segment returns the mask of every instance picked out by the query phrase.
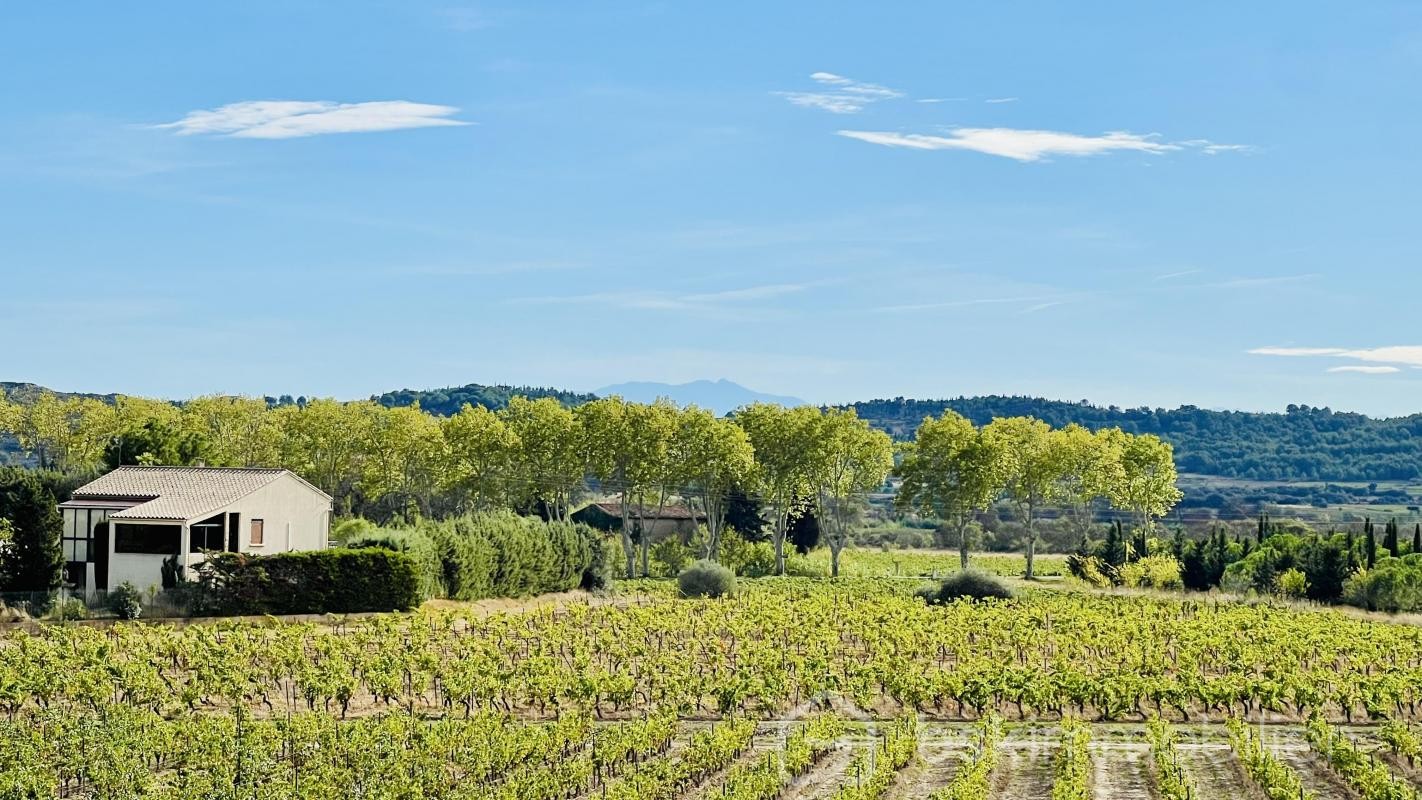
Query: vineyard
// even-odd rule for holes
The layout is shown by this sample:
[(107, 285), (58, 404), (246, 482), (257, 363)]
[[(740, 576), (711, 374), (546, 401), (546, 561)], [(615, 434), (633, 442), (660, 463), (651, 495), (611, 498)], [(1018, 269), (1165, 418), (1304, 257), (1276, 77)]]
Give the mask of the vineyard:
[(997, 798), (1416, 798), (1422, 745), (1422, 629), (1284, 607), (1037, 591), (1008, 602), (927, 607), (898, 581), (848, 578), (835, 582), (764, 578), (725, 601), (690, 601), (646, 594), (480, 617), (445, 609), (325, 623), (266, 622), (187, 626), (54, 627), (0, 638), (0, 798), (553, 798), (703, 798), (972, 799)]

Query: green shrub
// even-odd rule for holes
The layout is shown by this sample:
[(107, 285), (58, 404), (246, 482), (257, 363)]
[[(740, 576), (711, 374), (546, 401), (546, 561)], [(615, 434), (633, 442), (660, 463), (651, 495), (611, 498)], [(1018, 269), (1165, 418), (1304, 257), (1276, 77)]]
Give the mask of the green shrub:
[(1306, 574), (1298, 569), (1290, 569), (1277, 576), (1275, 583), (1275, 592), (1282, 597), (1297, 599), (1306, 597), (1309, 586)]
[(410, 530), (378, 530), (355, 537), (350, 544), (358, 548), (377, 547), (409, 553), (417, 562), (422, 596), (469, 600), (497, 597), (518, 597), (577, 589), (598, 590), (608, 585), (615, 544), (607, 535), (581, 524), (545, 521), (505, 511), (467, 516), (435, 522), (427, 521)]
[(50, 611), (49, 617), (58, 621), (87, 619), (89, 615), (89, 609), (85, 601), (77, 597), (73, 597), (55, 605)]
[(349, 549), (379, 548), (408, 554), (415, 562), (419, 578), (419, 589), (421, 597), (427, 599), (442, 596), (444, 587), (441, 581), (442, 567), (439, 551), (435, 543), (423, 530), (396, 530), (388, 531), (375, 529), (352, 537), (346, 541), (345, 547)]
[(142, 612), (141, 593), (133, 583), (125, 581), (108, 592), (107, 601), (107, 607), (122, 620), (134, 620), (139, 618)]
[(363, 518), (357, 517), (343, 520), (334, 525), (330, 532), (330, 538), (344, 547), (351, 547), (353, 542), (359, 539), (363, 539), (381, 533), (379, 528), (375, 523)]
[(773, 546), (768, 542), (750, 542), (729, 531), (723, 536), (719, 562), (738, 575), (746, 577), (764, 577), (775, 574), (775, 556)]
[(735, 575), (730, 569), (718, 563), (705, 560), (698, 560), (682, 572), (678, 578), (678, 586), (682, 596), (690, 598), (705, 597), (716, 598), (733, 594), (736, 587)]
[(1378, 561), (1372, 570), (1361, 569), (1346, 581), (1344, 587), (1344, 602), (1364, 609), (1391, 612), (1411, 612), (1422, 611), (1422, 554), (1411, 554), (1398, 558), (1385, 558)]
[(658, 574), (668, 577), (679, 575), (686, 566), (692, 559), (692, 553), (691, 548), (683, 544), (675, 537), (669, 537), (652, 545), (650, 556), (653, 563), (657, 568)]
[(268, 556), (234, 553), (214, 554), (200, 566), (200, 579), (194, 593), (194, 609), (198, 614), (235, 615), (338, 613), (409, 610), (421, 602), (417, 564), (409, 554), (376, 548), (281, 553)]
[(1132, 588), (1150, 588), (1170, 590), (1183, 590), (1183, 581), (1181, 575), (1181, 565), (1174, 557), (1158, 555), (1140, 559), (1121, 566), (1118, 571), (1118, 580), (1120, 584)]
[(824, 578), (828, 576), (828, 570), (824, 565), (816, 563), (806, 556), (795, 553), (787, 554), (786, 565), (786, 575), (791, 577), (814, 578)]
[(945, 604), (960, 599), (980, 600), (1003, 599), (1012, 599), (1013, 593), (1000, 579), (979, 570), (970, 568), (951, 574), (939, 583), (931, 604)]

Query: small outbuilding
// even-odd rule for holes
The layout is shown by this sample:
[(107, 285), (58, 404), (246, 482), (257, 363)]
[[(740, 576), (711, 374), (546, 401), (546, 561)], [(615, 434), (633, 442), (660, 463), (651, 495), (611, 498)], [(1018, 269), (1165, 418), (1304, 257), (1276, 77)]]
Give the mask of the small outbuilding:
[[(698, 526), (706, 521), (706, 515), (682, 505), (666, 505), (659, 510), (654, 506), (629, 506), (629, 523), (634, 531), (641, 531), (653, 540), (665, 538), (670, 535), (676, 535), (684, 541), (694, 533)], [(592, 503), (570, 515), (573, 520), (603, 531), (616, 532), (622, 528), (622, 504), (617, 502)]]
[(285, 469), (125, 466), (114, 470), (77, 489), (60, 507), (64, 522), (62, 541), (68, 583), (88, 594), (108, 590), (126, 581), (143, 590), (161, 583), (163, 562), (173, 557), (188, 574), (204, 559), (203, 551), (223, 551), (265, 554), (289, 551), (325, 549), (329, 537), (332, 497)]

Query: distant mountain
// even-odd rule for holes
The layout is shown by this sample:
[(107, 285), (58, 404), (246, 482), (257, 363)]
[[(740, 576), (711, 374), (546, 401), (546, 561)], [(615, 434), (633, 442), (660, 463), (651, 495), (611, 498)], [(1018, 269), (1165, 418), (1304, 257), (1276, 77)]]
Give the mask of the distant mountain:
[(754, 402), (778, 403), (786, 406), (803, 405), (804, 401), (793, 397), (768, 394), (755, 391), (728, 380), (722, 379), (717, 381), (703, 380), (680, 384), (672, 384), (653, 382), (631, 382), (607, 386), (595, 391), (598, 396), (617, 395), (634, 402), (651, 402), (664, 397), (681, 405), (694, 404), (720, 414), (724, 414), (738, 407)]

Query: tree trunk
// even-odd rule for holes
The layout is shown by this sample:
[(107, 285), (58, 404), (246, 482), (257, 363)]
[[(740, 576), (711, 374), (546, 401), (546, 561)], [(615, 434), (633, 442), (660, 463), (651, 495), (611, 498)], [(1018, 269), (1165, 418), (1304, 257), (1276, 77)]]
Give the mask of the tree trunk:
[(1026, 522), (1028, 537), (1026, 556), (1026, 562), (1025, 579), (1030, 581), (1034, 579), (1035, 575), (1034, 570), (1034, 563), (1036, 539), (1033, 508), (1029, 505), (1026, 510)]
[(960, 517), (957, 523), (957, 530), (959, 541), (960, 567), (963, 571), (969, 568), (969, 545), (966, 537), (966, 533), (968, 522), (967, 518)]

